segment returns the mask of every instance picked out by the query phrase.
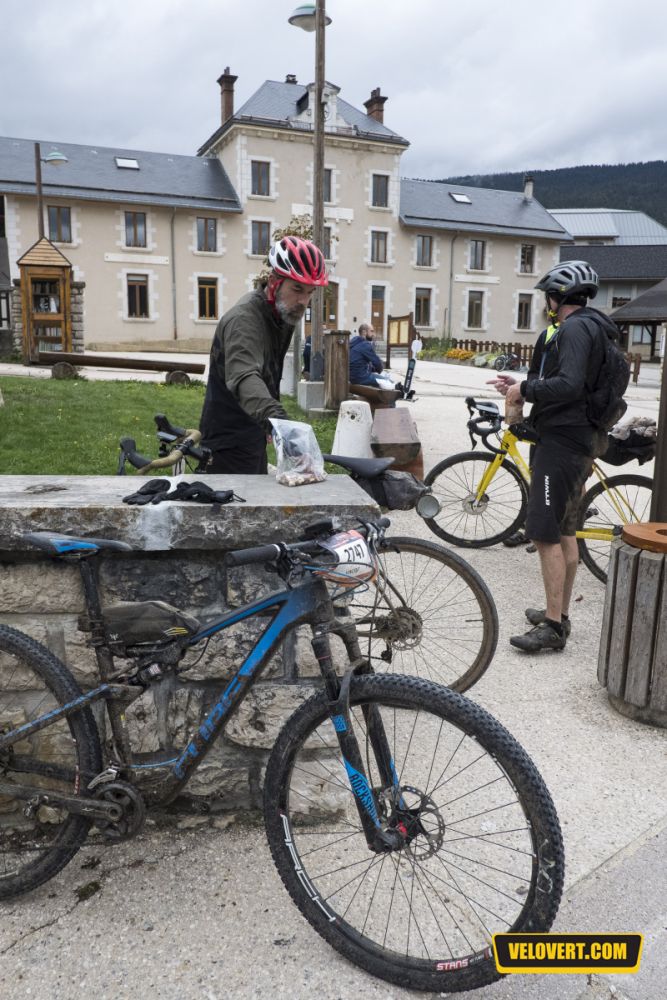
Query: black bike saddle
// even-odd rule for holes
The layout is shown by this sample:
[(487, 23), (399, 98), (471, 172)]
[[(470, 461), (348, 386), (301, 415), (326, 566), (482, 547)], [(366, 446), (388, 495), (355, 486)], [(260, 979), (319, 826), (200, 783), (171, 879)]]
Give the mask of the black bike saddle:
[(382, 474), (388, 468), (396, 461), (393, 457), (387, 458), (364, 458), (344, 457), (332, 455), (323, 455), (324, 460), (347, 469), (356, 476), (371, 479)]

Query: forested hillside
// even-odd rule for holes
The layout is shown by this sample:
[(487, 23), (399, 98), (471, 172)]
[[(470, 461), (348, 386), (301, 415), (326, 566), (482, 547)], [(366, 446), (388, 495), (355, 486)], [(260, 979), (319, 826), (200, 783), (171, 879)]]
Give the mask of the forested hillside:
[(667, 226), (667, 161), (659, 161), (614, 165), (582, 166), (557, 169), (442, 178), (444, 182), (506, 190), (522, 190), (524, 174), (529, 173), (535, 180), (534, 196), (545, 208), (606, 208), (639, 210)]

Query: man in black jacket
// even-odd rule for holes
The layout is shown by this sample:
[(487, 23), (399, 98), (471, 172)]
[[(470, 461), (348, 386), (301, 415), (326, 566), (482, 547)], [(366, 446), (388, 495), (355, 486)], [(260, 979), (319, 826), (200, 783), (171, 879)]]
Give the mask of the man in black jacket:
[(602, 313), (587, 307), (587, 301), (597, 293), (598, 276), (586, 261), (566, 261), (551, 269), (535, 287), (545, 292), (547, 312), (558, 329), (548, 340), (544, 335), (538, 340), (527, 379), (519, 383), (510, 376), (499, 376), (495, 384), (510, 404), (524, 400), (533, 404), (529, 420), (538, 437), (532, 458), (526, 533), (538, 549), (546, 598), (545, 610), (528, 608), (525, 615), (534, 626), (526, 634), (510, 637), (511, 645), (525, 652), (563, 649), (570, 632), (569, 605), (578, 564), (578, 550), (576, 536), (577, 516), (583, 487), (591, 471), (593, 458), (604, 450), (606, 438), (590, 423), (587, 413), (587, 398), (596, 382), (604, 359), (603, 336), (616, 337), (615, 325)]
[(241, 298), (219, 321), (212, 344), (208, 382), (200, 424), (203, 445), (213, 450), (212, 460), (204, 472), (216, 474), (265, 474), (267, 470), (266, 443), (271, 428), (269, 418), (289, 419), (280, 402), (280, 386), (284, 360), (296, 324), (303, 316), (316, 286), (326, 286), (328, 282), (323, 255), (313, 243), (294, 236), (286, 236), (271, 247), (268, 257), (272, 271), (267, 283)]

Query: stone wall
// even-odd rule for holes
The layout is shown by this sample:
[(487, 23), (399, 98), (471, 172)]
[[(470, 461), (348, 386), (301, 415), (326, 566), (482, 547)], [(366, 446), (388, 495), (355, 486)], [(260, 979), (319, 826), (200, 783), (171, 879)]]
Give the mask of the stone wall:
[[(67, 531), (89, 537), (111, 537), (131, 543), (135, 552), (105, 555), (100, 564), (100, 584), (103, 604), (160, 599), (205, 620), (282, 587), (281, 580), (257, 567), (226, 569), (222, 558), (226, 550), (281, 540), (296, 541), (307, 522), (334, 515), (350, 526), (356, 518), (378, 514), (371, 501), (348, 477), (336, 476), (321, 484), (293, 489), (277, 485), (272, 477), (208, 477), (214, 488), (231, 487), (248, 502), (220, 507), (167, 503), (154, 507), (130, 507), (119, 501), (138, 481), (113, 477), (2, 477), (0, 485), (0, 621), (32, 635), (63, 660), (84, 690), (97, 684), (96, 658), (78, 624), (85, 606), (78, 566), (35, 553), (20, 537), (24, 532), (38, 530)], [(185, 790), (193, 805), (203, 804), (211, 812), (259, 809), (264, 768), (277, 733), (288, 716), (314, 690), (319, 673), (309, 642), (310, 629), (302, 628), (289, 634)], [(168, 675), (128, 708), (127, 715), (134, 750), (147, 753), (183, 747), (207, 713), (228, 678), (235, 674), (263, 624), (258, 618), (233, 626), (212, 639), (202, 655), (200, 648), (188, 654), (186, 672)], [(102, 713), (96, 712), (104, 736)]]

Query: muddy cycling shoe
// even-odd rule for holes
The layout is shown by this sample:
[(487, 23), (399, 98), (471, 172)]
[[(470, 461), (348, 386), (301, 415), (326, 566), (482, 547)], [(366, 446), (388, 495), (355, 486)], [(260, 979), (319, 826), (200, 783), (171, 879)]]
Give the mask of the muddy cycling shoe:
[[(546, 618), (546, 609), (541, 610), (532, 608), (527, 608), (525, 611), (525, 615), (528, 621), (533, 625), (539, 625), (545, 622)], [(567, 640), (571, 633), (571, 622), (569, 618), (561, 620), (564, 635)]]
[(507, 547), (516, 547), (529, 544), (530, 540), (526, 535), (524, 530), (520, 529), (511, 535), (502, 542)]
[(138, 491), (123, 498), (123, 502), (132, 505), (144, 505), (160, 501), (169, 490), (171, 484), (167, 478), (148, 480)]
[(545, 622), (535, 626), (523, 635), (510, 637), (510, 644), (519, 650), (530, 653), (546, 650), (560, 651), (564, 649), (566, 644), (565, 634), (561, 635), (550, 625)]

